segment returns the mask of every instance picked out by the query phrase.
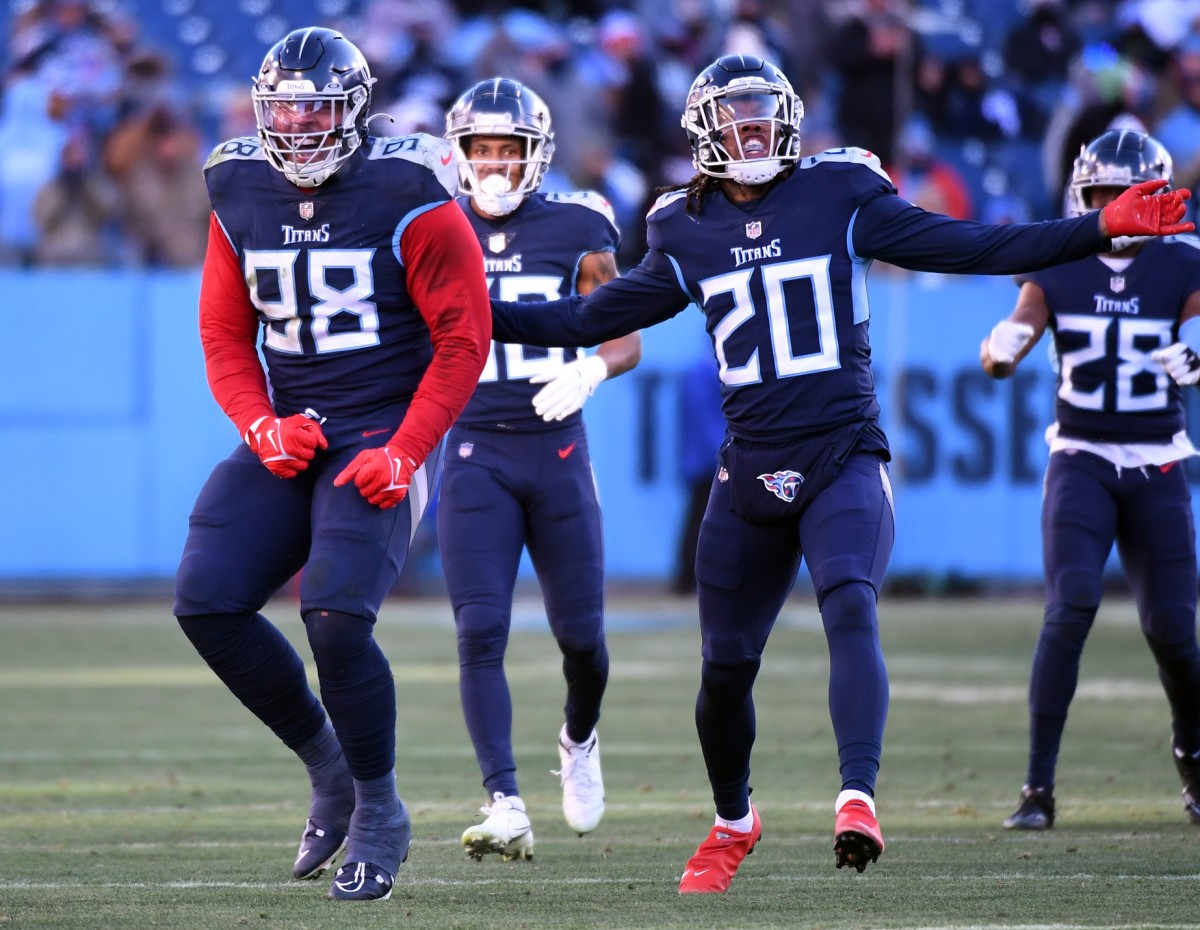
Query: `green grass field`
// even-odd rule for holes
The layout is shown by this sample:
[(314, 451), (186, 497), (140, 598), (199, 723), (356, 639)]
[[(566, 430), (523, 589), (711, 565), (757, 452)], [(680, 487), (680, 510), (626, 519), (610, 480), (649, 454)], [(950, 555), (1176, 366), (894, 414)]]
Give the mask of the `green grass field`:
[[(726, 895), (680, 898), (675, 890), (684, 862), (711, 825), (712, 807), (691, 716), (700, 662), (692, 601), (619, 600), (609, 604), (612, 672), (601, 731), (608, 806), (604, 823), (584, 839), (571, 834), (560, 817), (555, 742), (564, 694), (557, 655), (536, 602), (521, 602), (507, 666), (515, 697), (518, 764), (538, 843), (532, 863), (471, 862), (457, 841), (485, 801), (459, 709), (452, 623), (444, 602), (390, 601), (378, 632), (394, 667), (400, 704), (398, 770), (403, 795), (414, 816), (414, 846), (390, 902), (338, 905), (325, 898), (328, 881), (293, 882), (288, 873), (307, 807), (307, 782), (299, 763), (216, 682), (178, 630), (165, 603), (3, 606), (0, 623), (0, 928), (472, 928), (1089, 928), (1200, 927), (1200, 830), (1185, 821), (1170, 755), (1167, 705), (1129, 603), (1106, 604), (1089, 644), (1058, 773), (1059, 823), (1045, 835), (1014, 834), (998, 826), (1014, 805), (1024, 772), (1026, 677), (1041, 609), (1026, 600), (885, 601), (880, 611), (893, 695), (878, 801), (888, 850), (864, 875), (834, 870), (831, 803), (840, 785), (826, 703), (827, 655), (812, 601), (798, 595), (775, 630), (757, 689), (759, 728), (752, 779), (765, 837)], [(269, 612), (308, 656), (294, 605), (281, 600)]]

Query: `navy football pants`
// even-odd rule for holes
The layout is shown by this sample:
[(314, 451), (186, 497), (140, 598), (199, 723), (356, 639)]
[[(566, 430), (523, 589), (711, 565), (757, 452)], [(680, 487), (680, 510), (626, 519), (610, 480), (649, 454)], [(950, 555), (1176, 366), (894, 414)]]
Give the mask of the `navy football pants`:
[(696, 563), (703, 656), (701, 685), (696, 708), (697, 727), (718, 814), (730, 820), (746, 815), (749, 808), (750, 757), (756, 728), (752, 689), (766, 641), (796, 577), (803, 556), (812, 578), (830, 655), (829, 707), (838, 749), (842, 786), (874, 794), (888, 704), (887, 674), (879, 641), (876, 602), (894, 540), (894, 514), (885, 463), (873, 453), (852, 454), (834, 481), (814, 499), (798, 518), (768, 525), (747, 523), (731, 511), (729, 486), (717, 474), (701, 529)]
[[(440, 449), (425, 463), (404, 503), (386, 511), (369, 504), (353, 485), (333, 488), (333, 479), (360, 449), (383, 442), (390, 430), (366, 441), (362, 422), (325, 428), (330, 444), (299, 477), (286, 480), (273, 476), (244, 444), (215, 468), (196, 501), (177, 577), (174, 612), (188, 638), (229, 689), (293, 750), (320, 732), (327, 710), (354, 776), (364, 780), (386, 774), (395, 767), (395, 698), (390, 666), (371, 634), (377, 612), (403, 566), (413, 529), (429, 496), (429, 486), (440, 465)], [(301, 567), (300, 607), (321, 685), (324, 709), (310, 690), (302, 661), (288, 641), (259, 611)], [(380, 422), (398, 424), (403, 411), (381, 413)]]
[(582, 742), (597, 723), (608, 674), (608, 658), (603, 629), (603, 549), (601, 519), (582, 418), (577, 417), (566, 427), (522, 433), (456, 426), (448, 436), (446, 462), (438, 510), (439, 540), (447, 585), (456, 620), (460, 669), (460, 691), (465, 720), (488, 793), (518, 794), (512, 739), (512, 698), (503, 667), (512, 615), (512, 601), (522, 550), (527, 547), (540, 583), (549, 624), (561, 652), (567, 687), (565, 713), (568, 735)]
[(1045, 788), (1053, 785), (1058, 752), (1070, 702), (1076, 690), (1081, 654), (1101, 600), (1104, 568), (1114, 542), (1136, 602), (1142, 631), (1155, 657), (1172, 712), (1175, 739), (1185, 748), (1200, 749), (1200, 654), (1196, 634), (1197, 563), (1190, 494), (1181, 462), (1165, 468), (1118, 469), (1111, 463), (1087, 452), (1052, 453), (1045, 477), (1042, 524), (1046, 600), (1044, 621), (1034, 653), (1029, 696), (1031, 735), (1027, 783)]

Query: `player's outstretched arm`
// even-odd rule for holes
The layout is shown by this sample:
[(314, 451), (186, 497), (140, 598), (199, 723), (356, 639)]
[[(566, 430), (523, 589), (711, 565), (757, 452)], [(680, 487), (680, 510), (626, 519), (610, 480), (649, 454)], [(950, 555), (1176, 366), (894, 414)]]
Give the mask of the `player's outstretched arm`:
[[(641, 336), (639, 331), (602, 343), (594, 355), (585, 356), (557, 368), (548, 370), (532, 377), (531, 382), (545, 385), (531, 400), (536, 411), (546, 422), (561, 420), (581, 409), (602, 381), (623, 374), (637, 365), (641, 357)], [(581, 259), (577, 285), (578, 293), (586, 296), (602, 284), (619, 276), (613, 252), (592, 252)]]
[(1164, 236), (1193, 231), (1196, 227), (1190, 222), (1182, 222), (1186, 209), (1186, 202), (1191, 196), (1187, 188), (1159, 193), (1169, 183), (1164, 178), (1139, 183), (1128, 188), (1118, 197), (1101, 210), (1099, 220), (1101, 234), (1108, 238), (1135, 236)]

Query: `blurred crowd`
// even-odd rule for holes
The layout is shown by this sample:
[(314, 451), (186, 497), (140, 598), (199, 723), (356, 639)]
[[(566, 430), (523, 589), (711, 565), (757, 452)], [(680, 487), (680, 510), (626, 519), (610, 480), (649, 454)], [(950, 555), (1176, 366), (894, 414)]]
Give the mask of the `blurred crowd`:
[[(686, 180), (694, 171), (679, 117), (691, 78), (713, 59), (728, 52), (758, 53), (782, 66), (805, 102), (804, 151), (811, 153), (845, 143), (877, 152), (905, 197), (933, 211), (991, 222), (1020, 222), (1060, 216), (1071, 164), (1081, 145), (1107, 127), (1127, 125), (1152, 131), (1174, 155), (1177, 185), (1194, 186), (1200, 176), (1200, 0), (525, 0), (307, 0), (8, 0), (0, 114), (0, 266), (193, 267), (203, 261), (208, 208), (200, 167), (216, 141), (255, 132), (249, 80), (267, 47), (293, 27), (318, 24), (341, 29), (364, 50), (377, 78), (374, 109), (394, 121), (373, 123), (374, 133), (442, 132), (444, 111), (463, 88), (497, 73), (524, 81), (548, 100), (555, 123), (557, 150), (544, 190), (595, 189), (612, 201), (624, 235), (619, 263), (630, 267), (644, 252), (644, 212), (660, 188)], [(211, 41), (212, 22), (236, 16), (253, 27), (232, 32), (224, 50)]]

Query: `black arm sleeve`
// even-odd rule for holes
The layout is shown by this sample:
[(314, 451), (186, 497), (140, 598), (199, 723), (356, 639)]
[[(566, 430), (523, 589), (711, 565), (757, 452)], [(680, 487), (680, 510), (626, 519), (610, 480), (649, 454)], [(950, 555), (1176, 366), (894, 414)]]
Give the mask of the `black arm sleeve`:
[(957, 220), (919, 208), (897, 196), (881, 195), (862, 205), (854, 221), (852, 243), (858, 257), (875, 258), (912, 270), (950, 273), (1015, 274), (1083, 258), (1107, 248), (1109, 240), (1101, 237), (1095, 213), (1068, 219), (1029, 224), (991, 225)]
[(692, 302), (679, 280), (670, 259), (662, 252), (652, 251), (627, 275), (607, 282), (586, 296), (575, 296), (554, 301), (492, 301), (493, 337), (498, 341), (548, 347), (566, 345), (591, 346), (628, 334), (666, 320), (680, 312)]

